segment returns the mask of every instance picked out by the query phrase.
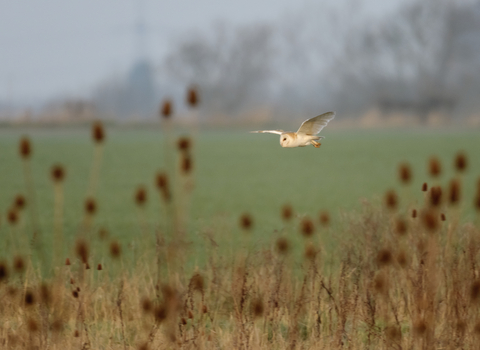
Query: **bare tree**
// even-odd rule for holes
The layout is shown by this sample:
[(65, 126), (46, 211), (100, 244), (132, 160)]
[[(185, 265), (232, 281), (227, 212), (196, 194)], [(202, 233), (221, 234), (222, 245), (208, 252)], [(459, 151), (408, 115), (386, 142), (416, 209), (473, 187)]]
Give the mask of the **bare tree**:
[[(279, 34), (277, 40), (280, 53), (276, 61), (277, 71), (282, 73), (276, 77), (275, 92), (277, 108), (280, 109), (279, 113), (287, 113), (291, 116), (305, 118), (323, 110), (338, 110), (352, 99), (345, 101), (332, 99), (342, 88), (343, 84), (331, 67), (340, 67), (340, 62), (344, 57), (346, 46), (344, 45), (348, 37), (364, 25), (366, 18), (358, 14), (360, 4), (354, 0), (347, 0), (338, 6), (330, 6), (324, 3), (320, 4), (310, 3), (305, 11), (295, 13), (290, 12), (278, 21), (277, 30)], [(342, 73), (345, 68), (341, 67)]]
[(269, 25), (255, 25), (239, 27), (230, 27), (223, 24), (218, 24), (208, 33), (192, 33), (176, 43), (164, 64), (164, 70), (169, 79), (184, 86), (194, 83), (200, 85), (202, 90), (202, 108), (211, 113), (234, 115), (259, 105), (264, 105), (270, 102), (269, 87), (272, 70), (272, 62), (274, 55), (274, 48), (272, 30)]
[(479, 19), (479, 1), (460, 4), (452, 0), (422, 0), (405, 5), (399, 12), (378, 23), (374, 23), (360, 31), (346, 41), (343, 59), (339, 60), (342, 68), (337, 64), (335, 72), (343, 71), (340, 75), (340, 86), (347, 87), (338, 97), (343, 99), (350, 94), (351, 87), (357, 87), (364, 99), (364, 106), (377, 104), (386, 110), (391, 109), (407, 110), (416, 114), (424, 121), (432, 111), (440, 110), (450, 115), (459, 102), (464, 91), (462, 84), (465, 78), (464, 66), (468, 65), (471, 75), (479, 62), (478, 51), (476, 59), (465, 60), (471, 46), (471, 40), (465, 40), (471, 33), (476, 33), (475, 37), (480, 36), (480, 26), (475, 24), (474, 18)]
[[(401, 5), (382, 17), (374, 17), (363, 11), (361, 0), (344, 0), (343, 5), (336, 7), (317, 7), (311, 2), (307, 11), (289, 13), (275, 22), (237, 26), (218, 23), (206, 31), (191, 32), (174, 41), (170, 51), (154, 75), (151, 68), (138, 70), (139, 74), (105, 83), (96, 91), (95, 100), (101, 110), (107, 109), (128, 117), (139, 110), (148, 115), (153, 113), (161, 96), (183, 97), (185, 86), (198, 83), (201, 89), (203, 115), (224, 115), (237, 116), (268, 105), (279, 116), (305, 118), (321, 111), (334, 109), (341, 114), (359, 115), (376, 104), (385, 111), (398, 110), (417, 115), (424, 121), (432, 111), (440, 110), (450, 115), (460, 107), (468, 105), (471, 111), (479, 106), (476, 92), (480, 87), (480, 0), (412, 0)], [(161, 81), (153, 81), (159, 71)]]

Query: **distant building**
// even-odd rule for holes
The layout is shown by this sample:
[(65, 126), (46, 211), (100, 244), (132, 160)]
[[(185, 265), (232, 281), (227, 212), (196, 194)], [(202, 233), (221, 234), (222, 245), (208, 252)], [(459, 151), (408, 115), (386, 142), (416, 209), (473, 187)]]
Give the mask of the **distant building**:
[(123, 101), (124, 104), (121, 115), (126, 116), (136, 116), (142, 118), (142, 119), (151, 117), (155, 112), (157, 105), (157, 100), (154, 76), (154, 71), (152, 65), (145, 59), (139, 59), (133, 66), (128, 74), (126, 84), (125, 95)]
[(144, 5), (142, 1), (138, 0), (137, 4), (138, 8), (138, 17), (135, 24), (132, 28), (134, 32), (134, 44), (136, 60), (128, 71), (125, 76), (117, 77), (100, 85), (96, 90), (93, 99), (97, 107), (102, 113), (107, 115), (112, 118), (127, 119), (150, 119), (154, 117), (158, 106), (158, 90), (155, 77), (155, 71), (153, 66), (147, 57), (147, 26), (144, 19)]
[(125, 119), (150, 119), (154, 117), (158, 104), (158, 95), (155, 80), (155, 73), (152, 64), (146, 59), (139, 59), (132, 67), (125, 77), (104, 82), (97, 88), (93, 98), (95, 104), (102, 113), (114, 118)]

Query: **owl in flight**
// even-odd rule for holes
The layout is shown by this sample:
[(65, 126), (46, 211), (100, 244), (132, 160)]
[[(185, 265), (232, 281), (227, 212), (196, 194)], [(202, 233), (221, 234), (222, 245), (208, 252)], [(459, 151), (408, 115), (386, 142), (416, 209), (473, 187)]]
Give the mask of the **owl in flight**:
[(270, 130), (252, 131), (252, 133), (271, 133), (280, 135), (280, 142), (281, 146), (290, 148), (297, 147), (304, 147), (310, 144), (319, 149), (321, 143), (316, 141), (323, 139), (323, 136), (316, 136), (335, 116), (335, 112), (328, 112), (307, 120), (303, 122), (297, 132), (285, 132), (281, 130)]

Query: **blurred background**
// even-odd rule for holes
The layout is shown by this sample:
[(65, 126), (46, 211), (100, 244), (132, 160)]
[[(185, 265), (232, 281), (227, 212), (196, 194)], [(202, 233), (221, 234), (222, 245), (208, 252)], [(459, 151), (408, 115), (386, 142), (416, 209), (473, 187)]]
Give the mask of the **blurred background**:
[(158, 120), (158, 106), (164, 98), (173, 98), (178, 118), (187, 122), (191, 117), (184, 106), (185, 88), (193, 84), (199, 86), (201, 91), (200, 122), (207, 124), (273, 124), (277, 121), (304, 119), (332, 109), (342, 116), (335, 124), (375, 126), (396, 125), (480, 125), (480, 0), (411, 0), (407, 1), (347, 0), (336, 1), (290, 0), (195, 1), (183, 0), (89, 0), (77, 1), (50, 0), (41, 2), (0, 2), (0, 123), (79, 123), (99, 119), (122, 123)]

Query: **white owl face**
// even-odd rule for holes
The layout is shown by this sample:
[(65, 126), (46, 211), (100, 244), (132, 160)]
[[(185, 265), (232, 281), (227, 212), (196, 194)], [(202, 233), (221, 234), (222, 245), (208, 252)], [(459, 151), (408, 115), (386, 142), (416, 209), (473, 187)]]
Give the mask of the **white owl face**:
[(288, 133), (282, 133), (280, 137), (280, 143), (282, 147), (291, 147), (291, 145), (293, 140), (292, 136)]

